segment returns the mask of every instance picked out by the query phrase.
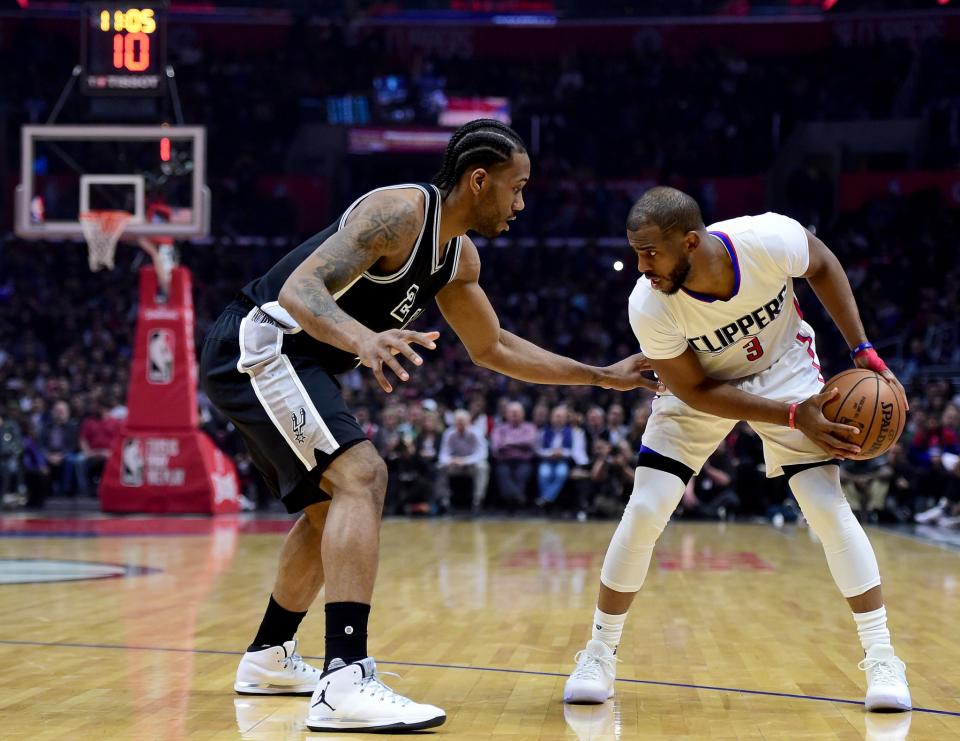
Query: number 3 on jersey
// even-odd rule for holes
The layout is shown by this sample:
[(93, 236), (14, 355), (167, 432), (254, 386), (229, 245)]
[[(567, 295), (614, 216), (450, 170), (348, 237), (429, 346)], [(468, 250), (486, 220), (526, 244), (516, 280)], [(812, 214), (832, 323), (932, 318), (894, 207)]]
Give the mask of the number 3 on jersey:
[(752, 337), (744, 346), (746, 353), (746, 359), (753, 362), (763, 356), (764, 352), (762, 345), (757, 337)]

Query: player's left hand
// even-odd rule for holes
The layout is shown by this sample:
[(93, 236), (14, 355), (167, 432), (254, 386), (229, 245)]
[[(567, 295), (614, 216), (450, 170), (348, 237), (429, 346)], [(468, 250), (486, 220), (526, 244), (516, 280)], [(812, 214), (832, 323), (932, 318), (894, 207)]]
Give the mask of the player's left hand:
[(655, 393), (662, 393), (666, 388), (657, 381), (646, 377), (641, 374), (653, 370), (644, 355), (638, 353), (609, 366), (600, 369), (600, 378), (596, 385), (603, 388), (621, 391), (627, 391), (637, 388), (643, 388)]
[(885, 363), (879, 356), (875, 349), (872, 346), (859, 352), (853, 356), (853, 361), (856, 367), (873, 370), (878, 373), (899, 392), (903, 399), (907, 409), (909, 409), (909, 404), (906, 392), (902, 385)]

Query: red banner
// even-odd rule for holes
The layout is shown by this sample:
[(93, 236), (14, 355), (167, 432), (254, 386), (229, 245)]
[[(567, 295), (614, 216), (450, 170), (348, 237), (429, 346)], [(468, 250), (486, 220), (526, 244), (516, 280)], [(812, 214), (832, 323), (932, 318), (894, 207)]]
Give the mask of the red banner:
[(871, 201), (876, 201), (884, 198), (906, 196), (925, 190), (937, 191), (942, 199), (941, 203), (948, 208), (960, 208), (960, 171), (913, 171), (848, 173), (840, 175), (839, 186), (839, 208), (841, 212), (855, 211)]

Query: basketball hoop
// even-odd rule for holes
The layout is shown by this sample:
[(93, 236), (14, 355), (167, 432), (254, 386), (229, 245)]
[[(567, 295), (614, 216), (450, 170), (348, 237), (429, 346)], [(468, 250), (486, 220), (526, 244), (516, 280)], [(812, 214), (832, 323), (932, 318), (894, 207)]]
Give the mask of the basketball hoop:
[(116, 246), (121, 234), (132, 217), (131, 213), (118, 210), (94, 210), (80, 213), (80, 222), (83, 234), (88, 246), (88, 263), (91, 271), (96, 271), (103, 267), (113, 269)]

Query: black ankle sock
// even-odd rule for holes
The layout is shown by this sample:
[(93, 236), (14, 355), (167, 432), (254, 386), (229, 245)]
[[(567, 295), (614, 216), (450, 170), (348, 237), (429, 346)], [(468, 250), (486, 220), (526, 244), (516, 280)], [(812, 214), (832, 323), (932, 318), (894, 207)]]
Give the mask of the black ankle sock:
[(279, 605), (271, 595), (267, 608), (257, 634), (247, 651), (257, 651), (269, 647), (282, 645), (286, 641), (292, 640), (306, 612), (292, 612)]
[(326, 641), (324, 671), (328, 668), (332, 659), (339, 658), (348, 664), (367, 657), (367, 625), (371, 605), (353, 602), (327, 603), (325, 607), (326, 621)]

